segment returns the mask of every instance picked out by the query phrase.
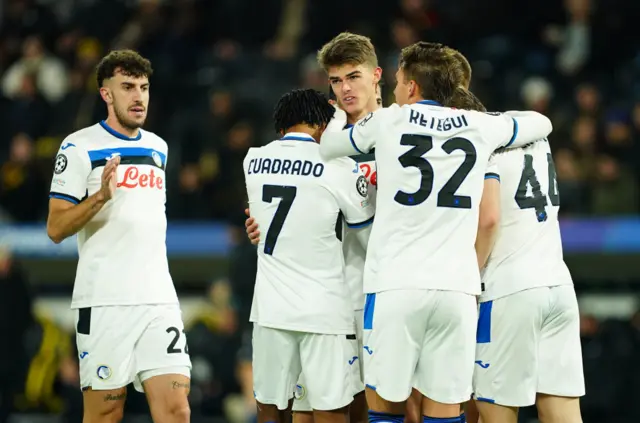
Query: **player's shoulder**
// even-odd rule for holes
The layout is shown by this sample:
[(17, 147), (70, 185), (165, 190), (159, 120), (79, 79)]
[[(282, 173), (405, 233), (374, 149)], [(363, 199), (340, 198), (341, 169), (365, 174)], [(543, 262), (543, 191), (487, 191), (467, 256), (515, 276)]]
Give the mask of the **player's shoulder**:
[(334, 159), (325, 162), (325, 176), (330, 182), (338, 185), (339, 186), (344, 183), (345, 180), (356, 178), (361, 172), (358, 163), (350, 157), (342, 157)]
[(168, 143), (160, 136), (153, 132), (146, 130), (140, 129), (141, 133), (141, 138), (139, 139), (144, 139), (146, 143), (150, 143), (155, 147), (165, 153), (168, 151)]
[(494, 153), (497, 159), (502, 160), (508, 160), (513, 157), (520, 157), (525, 154), (536, 155), (546, 155), (547, 153), (551, 153), (550, 145), (547, 137), (534, 141), (517, 148), (504, 148), (504, 147), (497, 149)]
[(268, 152), (272, 149), (274, 141), (272, 141), (262, 146), (258, 146), (250, 147), (247, 151), (245, 157), (254, 157), (266, 154), (270, 153)]
[(381, 108), (374, 112), (371, 113), (379, 118), (390, 120), (396, 119), (405, 114), (410, 109), (410, 105), (399, 106), (399, 105), (395, 103), (387, 107)]
[(67, 148), (74, 147), (81, 150), (89, 150), (97, 136), (100, 135), (101, 129), (98, 123), (91, 126), (80, 129), (72, 133), (65, 137), (61, 143), (63, 147), (67, 146)]
[(268, 155), (270, 150), (272, 149), (272, 144), (276, 141), (272, 141), (267, 144), (262, 146), (250, 147), (247, 151), (244, 158), (243, 162), (245, 167), (249, 164), (250, 160), (264, 156)]
[(60, 145), (59, 154), (84, 156), (88, 154), (89, 151), (95, 149), (99, 145), (99, 141), (103, 137), (103, 130), (98, 123), (91, 126), (80, 129), (70, 134), (63, 139)]

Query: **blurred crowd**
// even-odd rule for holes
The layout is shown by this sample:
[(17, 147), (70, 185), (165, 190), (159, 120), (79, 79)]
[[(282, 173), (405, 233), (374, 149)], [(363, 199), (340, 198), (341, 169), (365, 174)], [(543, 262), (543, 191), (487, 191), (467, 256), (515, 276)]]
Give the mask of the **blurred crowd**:
[(0, 207), (4, 218), (19, 222), (40, 221), (45, 217), (52, 158), (63, 137), (80, 128), (94, 124), (106, 115), (98, 94), (93, 69), (104, 53), (113, 48), (134, 48), (153, 61), (152, 98), (147, 128), (166, 139), (170, 147), (168, 214), (171, 220), (232, 219), (242, 208), (243, 195), (242, 160), (247, 149), (274, 139), (270, 118), (274, 102), (285, 90), (302, 85), (328, 91), (326, 77), (315, 61), (316, 50), (338, 32), (349, 29), (373, 38), (386, 79), (385, 104), (391, 103), (394, 70), (399, 49), (420, 39), (447, 43), (461, 50), (471, 61), (474, 71), (472, 88), (491, 110), (535, 109), (550, 115), (556, 127), (552, 136), (564, 214), (625, 215), (639, 212), (638, 195), (640, 151), (640, 35), (631, 29), (640, 15), (640, 3), (621, 0), (602, 1), (580, 0), (521, 2), (495, 0), (490, 8), (473, 0), (400, 0), (381, 2), (374, 7), (363, 7), (362, 1), (322, 0), (6, 0), (1, 7), (0, 50)]
[[(270, 113), (276, 100), (285, 90), (302, 86), (329, 92), (325, 73), (316, 64), (315, 53), (322, 44), (345, 29), (372, 37), (385, 76), (384, 103), (390, 105), (398, 50), (418, 40), (439, 41), (455, 47), (468, 57), (474, 70), (472, 88), (490, 110), (535, 109), (550, 116), (555, 126), (552, 141), (564, 215), (626, 215), (639, 213), (640, 155), (640, 32), (632, 30), (640, 17), (640, 2), (620, 0), (541, 0), (534, 2), (495, 0), (490, 5), (474, 0), (397, 0), (374, 3), (355, 0), (7, 0), (0, 2), (0, 220), (6, 222), (33, 222), (45, 220), (53, 158), (63, 138), (77, 129), (94, 124), (107, 115), (95, 83), (94, 66), (109, 49), (133, 48), (151, 60), (155, 69), (147, 128), (163, 137), (170, 146), (167, 213), (171, 220), (225, 220), (233, 224), (235, 244), (228, 273), (211, 285), (208, 305), (189, 326), (190, 350), (194, 367), (191, 401), (195, 415), (223, 416), (235, 423), (250, 422), (254, 411), (251, 383), (251, 345), (247, 322), (255, 273), (255, 250), (244, 239), (241, 226), (245, 190), (241, 164), (247, 149), (274, 139)], [(9, 339), (23, 339), (3, 348), (0, 372), (0, 423), (12, 411), (61, 413), (70, 421), (79, 421), (80, 399), (73, 337), (32, 311), (29, 288), (20, 266), (4, 253), (0, 257), (0, 313), (0, 332)], [(630, 405), (640, 394), (640, 316), (631, 320), (601, 322), (586, 316), (583, 322), (583, 343), (588, 395), (584, 401), (585, 422), (640, 422), (640, 409)], [(143, 396), (130, 395), (127, 411), (146, 412)]]

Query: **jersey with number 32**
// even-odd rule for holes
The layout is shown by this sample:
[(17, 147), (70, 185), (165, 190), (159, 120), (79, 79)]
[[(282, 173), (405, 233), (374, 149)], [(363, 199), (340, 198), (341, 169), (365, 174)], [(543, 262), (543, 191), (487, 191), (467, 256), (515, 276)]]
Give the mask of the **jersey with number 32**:
[(349, 226), (357, 227), (370, 224), (375, 213), (368, 200), (366, 179), (353, 160), (346, 158), (324, 162), (320, 157), (318, 144), (307, 134), (290, 133), (282, 139), (274, 141), (263, 147), (250, 149), (244, 161), (244, 168), (250, 211), (261, 229), (261, 238), (258, 247), (258, 269), (250, 320), (263, 326), (305, 332), (331, 334), (354, 334), (354, 322), (350, 291), (345, 281), (342, 245), (336, 234), (336, 225), (341, 214)]
[(517, 121), (506, 115), (497, 115), (441, 107), (433, 102), (426, 101), (401, 107), (396, 105), (375, 112), (351, 128), (350, 140), (355, 150), (365, 153), (375, 148), (378, 181), (376, 216), (369, 244), (368, 256), (376, 257), (376, 264), (367, 259), (363, 289), (368, 293), (397, 289), (429, 289), (458, 291), (476, 295), (480, 294), (480, 278), (474, 246), (477, 230), (480, 201), (489, 157), (495, 149), (515, 143), (517, 132)]
[(558, 216), (560, 201), (557, 185), (555, 168), (550, 148), (547, 140), (542, 140), (520, 149), (506, 150), (495, 155), (494, 161), (496, 165), (493, 171), (499, 173), (501, 182), (501, 217), (498, 237), (481, 278), (485, 288), (480, 298), (481, 302), (488, 301), (528, 289), (547, 286), (569, 285), (573, 283), (568, 269), (563, 260), (562, 244)]

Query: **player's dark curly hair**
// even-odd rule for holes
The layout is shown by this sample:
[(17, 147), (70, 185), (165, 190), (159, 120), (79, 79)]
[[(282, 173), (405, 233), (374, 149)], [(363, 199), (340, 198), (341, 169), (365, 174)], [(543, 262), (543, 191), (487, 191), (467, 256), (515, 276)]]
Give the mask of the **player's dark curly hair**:
[(143, 77), (151, 78), (153, 71), (151, 62), (133, 50), (115, 50), (106, 55), (97, 66), (97, 79), (98, 87), (102, 87), (104, 80), (114, 77), (117, 70), (127, 76), (138, 78)]
[(312, 126), (322, 126), (328, 124), (335, 112), (335, 108), (328, 103), (328, 98), (321, 92), (311, 89), (297, 89), (284, 94), (277, 103), (274, 110), (274, 128), (277, 133), (282, 133), (296, 125), (305, 124)]

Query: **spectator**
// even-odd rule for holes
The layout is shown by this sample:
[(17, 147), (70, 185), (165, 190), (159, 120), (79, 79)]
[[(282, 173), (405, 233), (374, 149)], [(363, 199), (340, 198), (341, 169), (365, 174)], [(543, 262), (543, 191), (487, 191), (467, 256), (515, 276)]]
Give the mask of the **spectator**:
[(25, 75), (34, 75), (37, 89), (44, 97), (49, 102), (54, 103), (60, 100), (65, 94), (67, 90), (67, 76), (65, 68), (61, 61), (47, 52), (40, 37), (34, 35), (26, 38), (23, 44), (23, 54), (22, 58), (11, 66), (4, 75), (2, 81), (2, 87), (4, 92), (8, 97), (13, 98), (18, 97), (22, 89), (23, 82)]
[(44, 204), (46, 204), (46, 185), (33, 159), (33, 142), (26, 134), (20, 133), (13, 138), (10, 149), (9, 159), (0, 166), (0, 206), (10, 215), (13, 220), (20, 222), (30, 222), (40, 219)]
[(592, 210), (595, 215), (605, 216), (606, 215), (624, 215), (635, 214), (639, 212), (638, 203), (638, 188), (636, 179), (631, 173), (614, 158), (606, 155), (603, 155), (598, 158), (596, 166), (596, 179), (593, 190), (592, 197)]

